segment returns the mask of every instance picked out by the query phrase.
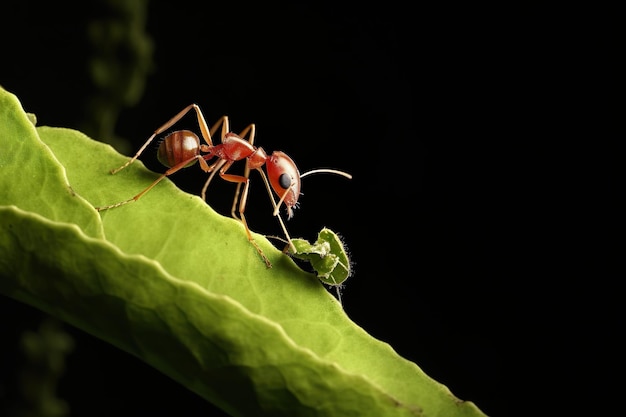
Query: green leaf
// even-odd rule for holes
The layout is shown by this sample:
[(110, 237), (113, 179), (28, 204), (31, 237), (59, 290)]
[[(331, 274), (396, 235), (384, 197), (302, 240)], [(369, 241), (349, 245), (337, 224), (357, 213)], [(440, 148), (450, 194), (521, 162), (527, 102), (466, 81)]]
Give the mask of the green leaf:
[(473, 403), (460, 401), (444, 386), (424, 374), (416, 364), (399, 356), (389, 345), (374, 338), (350, 320), (334, 297), (328, 293), (314, 275), (303, 271), (261, 235), (254, 237), (274, 266), (269, 270), (247, 238), (240, 221), (218, 215), (199, 198), (182, 192), (166, 179), (137, 202), (99, 213), (92, 207), (124, 200), (140, 192), (158, 176), (137, 162), (114, 176), (108, 173), (128, 159), (107, 146), (70, 129), (44, 127), (34, 128), (16, 97), (0, 88), (0, 292), (38, 308), (111, 343), (145, 361), (234, 416), (484, 416)]

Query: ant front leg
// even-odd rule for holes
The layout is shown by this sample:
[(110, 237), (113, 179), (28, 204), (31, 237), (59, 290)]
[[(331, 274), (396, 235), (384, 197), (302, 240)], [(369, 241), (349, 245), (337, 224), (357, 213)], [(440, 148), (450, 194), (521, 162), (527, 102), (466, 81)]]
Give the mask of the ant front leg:
[(272, 193), (272, 189), (266, 175), (261, 168), (257, 168), (257, 170), (261, 176), (265, 185), (271, 202), (274, 208), (274, 212), (273, 215), (277, 217), (285, 235), (288, 245), (283, 251), (285, 253), (289, 250), (296, 252), (297, 250), (289, 234), (285, 224), (279, 212), (279, 206), (276, 202)]

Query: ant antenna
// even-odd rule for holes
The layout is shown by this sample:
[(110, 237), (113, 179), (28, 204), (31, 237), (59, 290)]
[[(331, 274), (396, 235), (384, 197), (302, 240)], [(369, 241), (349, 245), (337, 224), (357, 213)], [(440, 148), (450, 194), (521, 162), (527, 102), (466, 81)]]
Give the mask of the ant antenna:
[(345, 177), (349, 179), (352, 179), (352, 175), (348, 173), (339, 170), (324, 168), (317, 168), (319, 169), (314, 169), (301, 174), (300, 177), (302, 178), (308, 175), (320, 173), (328, 173), (340, 175)]
[[(303, 178), (306, 176), (314, 174), (323, 173), (328, 173), (333, 174), (340, 175), (348, 179), (352, 179), (352, 175), (343, 171), (327, 168), (317, 168), (319, 169), (314, 169), (301, 174), (299, 178)], [(279, 213), (279, 209), (288, 193), (289, 189), (287, 189), (280, 199), (277, 204), (274, 204), (274, 210), (273, 215), (277, 217)]]

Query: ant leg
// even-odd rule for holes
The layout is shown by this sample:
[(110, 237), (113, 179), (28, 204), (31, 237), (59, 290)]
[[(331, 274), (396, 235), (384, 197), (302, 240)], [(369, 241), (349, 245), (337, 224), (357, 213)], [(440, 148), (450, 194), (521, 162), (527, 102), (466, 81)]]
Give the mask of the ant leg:
[(180, 163), (169, 169), (164, 173), (157, 178), (154, 182), (145, 189), (138, 194), (131, 198), (117, 203), (106, 206), (96, 207), (96, 211), (101, 211), (109, 209), (114, 208), (136, 201), (155, 186), (161, 181), (168, 176), (172, 174), (185, 167), (195, 159), (199, 159), (203, 157), (199, 155), (188, 159)]
[(243, 130), (242, 130), (238, 136), (244, 140), (245, 136), (249, 134), (249, 137), (248, 142), (252, 145), (253, 145), (256, 131), (255, 124), (250, 124)]
[(133, 163), (153, 140), (157, 135), (168, 129), (176, 123), (190, 111), (194, 109), (198, 121), (203, 139), (209, 146), (213, 146), (212, 137), (221, 124), (222, 128), (222, 139), (229, 128), (229, 121), (227, 116), (222, 116), (214, 125), (210, 130), (201, 110), (197, 104), (190, 104), (173, 117), (167, 122), (160, 127), (153, 133), (132, 158), (119, 168), (111, 170), (111, 174), (115, 174)]
[[(231, 161), (225, 165), (219, 170), (220, 177), (227, 181), (237, 183), (238, 190), (242, 183), (244, 186), (244, 191), (242, 194), (239, 204), (239, 217), (235, 216), (234, 209), (232, 214), (234, 218), (240, 221), (243, 225), (248, 239), (263, 259), (268, 268), (272, 267), (271, 263), (254, 239), (248, 226), (244, 214), (249, 186), (249, 178), (245, 176), (224, 173), (230, 168), (234, 161)], [(235, 207), (234, 203), (233, 207)]]
[[(231, 214), (235, 219), (242, 220), (241, 218), (236, 216), (236, 206), (240, 207), (238, 211), (241, 217), (245, 209), (249, 187), (249, 178), (245, 176), (230, 174), (225, 174), (225, 171), (232, 165), (233, 161), (232, 161), (220, 170), (220, 175), (224, 180), (237, 183), (237, 190), (231, 211)], [(241, 185), (244, 185), (244, 190), (239, 200), (239, 204), (237, 206), (237, 199)]]
[[(274, 209), (274, 214), (278, 219), (286, 238), (288, 242), (289, 247), (293, 252), (297, 251), (291, 239), (284, 222), (278, 211), (279, 206), (276, 202), (272, 193), (272, 190), (268, 180), (265, 174), (261, 168), (257, 168), (257, 170), (261, 175), (264, 182)], [(245, 204), (244, 196), (242, 196), (242, 198)]]
[[(255, 137), (256, 130), (255, 129), (255, 124), (251, 124), (239, 133), (239, 137), (243, 139), (248, 133), (249, 135), (248, 142), (253, 145)], [(237, 206), (241, 189), (242, 182), (238, 182), (233, 200), (233, 203), (231, 209), (231, 213), (232, 217), (242, 220), (236, 215)], [(247, 180), (249, 177), (250, 169), (247, 160), (244, 172), (244, 176)], [(245, 185), (244, 194), (247, 196), (249, 184), (249, 181), (246, 181)], [(245, 207), (245, 202), (247, 198), (242, 197), (241, 201), (239, 203), (240, 208), (243, 200), (244, 209)]]
[(209, 167), (204, 159), (200, 159), (200, 164), (203, 171), (211, 173), (204, 185), (202, 189), (201, 196), (204, 201), (206, 201), (206, 192), (210, 183), (212, 180), (216, 172), (226, 164), (228, 165), (223, 168), (227, 169), (233, 162), (231, 161), (227, 164), (228, 161), (224, 159), (220, 159)]
[(271, 262), (269, 260), (253, 238), (252, 239), (251, 233), (247, 224), (245, 217), (243, 213), (240, 213), (241, 218), (239, 219), (242, 223), (243, 224), (247, 234), (249, 242), (253, 245), (259, 254), (263, 259), (265, 263), (267, 268), (271, 268), (272, 266)]
[(155, 132), (153, 136), (163, 132), (178, 121), (187, 113), (192, 109), (195, 111), (197, 120), (204, 140), (209, 146), (213, 146), (212, 137), (221, 124), (222, 126), (222, 139), (228, 129), (229, 129), (229, 125), (228, 116), (223, 116), (215, 123), (210, 130), (200, 107), (195, 103), (188, 106), (171, 119)]
[(207, 124), (199, 108), (196, 109), (197, 117), (199, 125), (201, 130), (202, 136), (205, 141), (209, 146), (213, 146), (212, 138), (219, 127), (222, 126), (221, 137), (221, 141), (229, 130), (229, 121), (228, 116), (224, 115), (209, 129)]
[[(278, 217), (280, 206), (283, 204), (284, 200), (293, 186), (293, 185), (288, 188), (285, 191), (282, 195), (277, 204), (274, 204), (274, 208), (273, 215)], [(287, 207), (288, 215), (289, 220), (293, 215), (292, 212), (292, 209), (288, 206), (285, 207)], [(273, 200), (273, 195), (272, 198)]]

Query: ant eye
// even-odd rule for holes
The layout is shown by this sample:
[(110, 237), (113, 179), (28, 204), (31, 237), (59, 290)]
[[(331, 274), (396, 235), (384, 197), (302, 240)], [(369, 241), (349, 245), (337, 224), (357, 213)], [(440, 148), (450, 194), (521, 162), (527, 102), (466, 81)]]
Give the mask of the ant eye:
[(292, 182), (290, 177), (286, 173), (282, 173), (279, 178), (279, 182), (280, 186), (284, 189), (288, 189), (291, 186)]

